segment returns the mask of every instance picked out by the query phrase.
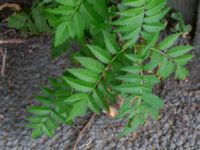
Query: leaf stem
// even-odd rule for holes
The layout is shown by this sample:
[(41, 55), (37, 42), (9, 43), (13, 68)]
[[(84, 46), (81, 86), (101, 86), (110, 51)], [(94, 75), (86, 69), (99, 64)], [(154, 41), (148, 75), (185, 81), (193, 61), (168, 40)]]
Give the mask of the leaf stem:
[(127, 48), (125, 47), (123, 47), (118, 53), (114, 55), (110, 62), (108, 63), (104, 70), (100, 73), (100, 77), (98, 81), (96, 83), (94, 87), (88, 95), (92, 94), (94, 92), (95, 88), (97, 88), (101, 81), (104, 77), (105, 74), (108, 70), (112, 64), (120, 54), (124, 52)]
[(170, 60), (174, 63), (175, 63), (174, 59), (170, 56), (163, 52), (155, 48), (149, 48), (154, 51), (155, 51), (164, 56)]

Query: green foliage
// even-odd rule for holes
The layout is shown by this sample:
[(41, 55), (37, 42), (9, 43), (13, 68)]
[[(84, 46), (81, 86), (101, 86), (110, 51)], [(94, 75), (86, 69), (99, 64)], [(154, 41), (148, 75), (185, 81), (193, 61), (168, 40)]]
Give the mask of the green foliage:
[(90, 0), (83, 0), (65, 1), (61, 1), (57, 0), (56, 2), (59, 3), (56, 7), (52, 8), (48, 8), (46, 11), (49, 13), (57, 16), (57, 19), (54, 20), (55, 28), (55, 39), (54, 44), (56, 47), (63, 43), (65, 40), (70, 39), (76, 38), (77, 39), (82, 40), (84, 33), (86, 30), (91, 32), (91, 34), (95, 34), (92, 30), (95, 28), (96, 35), (100, 29), (101, 31), (101, 28), (106, 28), (108, 27), (104, 25), (104, 21), (108, 19), (108, 14), (106, 4), (106, 0), (99, 1), (94, 3), (94, 1)]
[[(61, 46), (67, 41), (75, 40), (81, 43), (81, 50), (74, 58), (77, 67), (73, 68), (68, 68), (64, 74), (59, 78), (59, 82), (53, 82), (50, 79), (51, 84), (51, 88), (43, 88), (44, 97), (35, 97), (42, 105), (30, 107), (29, 111), (35, 115), (29, 119), (29, 126), (33, 128), (33, 137), (37, 137), (44, 133), (50, 137), (58, 125), (62, 123), (72, 123), (76, 118), (84, 115), (89, 111), (100, 114), (102, 110), (109, 112), (109, 106), (116, 103), (116, 97), (120, 95), (123, 100), (118, 113), (117, 117), (123, 117), (126, 121), (126, 125), (120, 135), (125, 135), (135, 130), (140, 126), (144, 124), (149, 117), (156, 119), (159, 117), (159, 111), (163, 108), (163, 103), (161, 99), (153, 93), (154, 86), (158, 84), (163, 80), (174, 74), (176, 79), (184, 79), (188, 73), (187, 69), (184, 67), (193, 56), (187, 53), (193, 48), (188, 45), (177, 45), (177, 40), (181, 34), (178, 33), (170, 35), (160, 41), (160, 32), (165, 29), (166, 25), (164, 17), (170, 9), (166, 6), (167, 0), (123, 0), (118, 4), (114, 1), (103, 0), (99, 1), (89, 0), (56, 0), (45, 5), (45, 15), (51, 29), (53, 29), (54, 39), (54, 48)], [(39, 22), (35, 20), (35, 26), (42, 26)], [(18, 29), (23, 25), (19, 24)], [(34, 14), (35, 18), (38, 14)]]
[(113, 22), (113, 24), (119, 26), (117, 30), (117, 31), (121, 33), (122, 37), (122, 41), (123, 39), (126, 43), (126, 46), (131, 46), (141, 37), (148, 41), (149, 40), (151, 39), (153, 34), (157, 33), (165, 28), (165, 24), (161, 21), (162, 19), (166, 14), (169, 10), (169, 9), (166, 5), (167, 1), (165, 0), (133, 0), (135, 1), (128, 0), (124, 0), (121, 5), (121, 8), (123, 5), (123, 7), (119, 13), (120, 18)]
[(8, 26), (20, 30), (23, 35), (37, 35), (44, 32), (50, 32), (54, 35), (52, 47), (52, 56), (55, 57), (62, 53), (69, 47), (68, 43), (72, 40), (76, 40), (80, 43), (84, 43), (84, 36), (85, 32), (88, 32), (90, 36), (97, 38), (102, 38), (102, 36), (99, 37), (99, 32), (103, 29), (107, 30), (111, 27), (106, 25), (105, 22), (109, 22), (109, 11), (107, 7), (107, 0), (103, 0), (96, 2), (92, 0), (71, 0), (67, 1), (57, 0), (39, 0), (34, 3), (32, 9), (28, 11), (21, 12), (8, 18)]
[(27, 119), (30, 123), (27, 125), (29, 128), (33, 128), (34, 130), (32, 133), (32, 137), (36, 138), (42, 134), (46, 134), (46, 135), (51, 136), (55, 133), (54, 132), (56, 128), (63, 123), (70, 123), (71, 120), (66, 121), (68, 120), (65, 119), (71, 115), (67, 113), (73, 109), (71, 104), (68, 104), (64, 102), (66, 98), (70, 95), (70, 91), (69, 87), (65, 85), (61, 79), (56, 79), (58, 80), (53, 79), (49, 79), (50, 87), (43, 87), (42, 90), (43, 95), (41, 96), (36, 96), (37, 101), (41, 103), (41, 105), (37, 106), (33, 106), (29, 108), (28, 107), (28, 112), (32, 113), (33, 115), (32, 116), (27, 118)]
[(172, 32), (176, 32), (174, 33), (178, 32), (181, 32), (185, 34), (187, 34), (192, 30), (192, 26), (190, 25), (185, 25), (184, 21), (184, 17), (183, 16), (180, 12), (175, 12), (177, 13), (172, 13), (171, 16), (171, 18), (175, 20), (176, 22), (173, 28), (172, 27)]
[(45, 17), (43, 13), (44, 13), (44, 8), (45, 10), (44, 4), (46, 3), (40, 3), (40, 5), (33, 6), (31, 10), (32, 11), (22, 12), (21, 12), (9, 17), (8, 20), (8, 26), (12, 28), (15, 28), (21, 31), (22, 34), (29, 34), (36, 35), (43, 32), (50, 32), (51, 30), (47, 22), (47, 18)]

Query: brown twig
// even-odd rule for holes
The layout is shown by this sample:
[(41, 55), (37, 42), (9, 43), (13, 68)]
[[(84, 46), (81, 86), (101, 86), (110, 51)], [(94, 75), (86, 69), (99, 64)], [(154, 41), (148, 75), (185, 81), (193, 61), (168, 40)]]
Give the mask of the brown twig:
[(7, 55), (7, 51), (6, 49), (4, 53), (2, 49), (0, 49), (0, 52), (2, 56), (2, 60), (1, 71), (1, 76), (4, 77), (5, 75), (6, 61)]
[(22, 39), (8, 39), (6, 40), (0, 40), (0, 44), (17, 44), (24, 43), (26, 41)]
[(74, 145), (73, 146), (72, 150), (76, 150), (77, 145), (80, 141), (81, 138), (83, 134), (86, 130), (88, 127), (89, 129), (89, 127), (94, 119), (95, 119), (96, 115), (97, 114), (93, 113), (89, 120), (84, 127), (80, 132), (76, 140)]
[(16, 11), (20, 11), (21, 9), (21, 7), (17, 4), (13, 4), (5, 3), (1, 5), (0, 6), (0, 11), (6, 8), (10, 8), (16, 10)]
[(195, 94), (199, 94), (200, 93), (200, 89), (193, 89), (195, 90), (190, 90), (189, 93), (190, 95)]

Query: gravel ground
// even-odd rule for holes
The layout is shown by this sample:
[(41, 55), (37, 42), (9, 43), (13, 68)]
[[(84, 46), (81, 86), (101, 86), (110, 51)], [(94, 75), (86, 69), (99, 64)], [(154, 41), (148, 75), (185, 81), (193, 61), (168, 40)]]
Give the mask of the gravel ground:
[[(79, 132), (79, 129), (83, 127), (84, 121), (88, 119), (86, 118), (78, 120), (76, 127), (61, 126), (57, 131), (55, 136), (51, 138), (42, 137), (35, 140), (30, 138), (31, 131), (25, 127), (26, 121), (24, 120), (26, 117), (26, 107), (33, 103), (32, 95), (39, 92), (39, 85), (43, 85), (47, 83), (47, 77), (61, 74), (64, 68), (70, 65), (67, 54), (56, 60), (52, 60), (49, 58), (50, 44), (50, 39), (45, 36), (38, 38), (28, 38), (25, 43), (16, 45), (5, 45), (1, 47), (8, 50), (6, 77), (0, 79), (0, 150), (70, 150)], [(121, 138), (117, 138), (117, 134), (121, 129), (120, 120), (115, 120), (104, 115), (98, 116), (92, 124), (90, 129), (84, 134), (78, 146), (78, 150), (84, 150), (88, 149), (97, 150), (164, 150), (200, 150), (200, 78), (199, 73), (200, 75), (200, 57), (196, 57), (188, 66), (191, 73), (189, 77), (183, 81), (176, 81), (171, 78), (160, 85), (158, 94), (162, 97), (165, 103), (165, 108), (162, 110), (160, 119), (156, 121), (149, 120), (145, 126), (140, 128), (137, 132), (129, 136)]]

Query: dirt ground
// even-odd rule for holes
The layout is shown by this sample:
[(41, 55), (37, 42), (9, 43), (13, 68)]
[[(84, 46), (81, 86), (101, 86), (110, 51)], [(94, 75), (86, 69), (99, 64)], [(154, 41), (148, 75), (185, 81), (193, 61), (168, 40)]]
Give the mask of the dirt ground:
[[(56, 76), (61, 74), (63, 70), (71, 65), (68, 57), (70, 52), (76, 50), (74, 47), (58, 59), (52, 60), (49, 55), (50, 51), (50, 37), (44, 35), (39, 37), (33, 37), (27, 38), (22, 44), (10, 44), (0, 45), (0, 48), (7, 51), (7, 53), (5, 77), (0, 79), (0, 150), (70, 150), (84, 121), (83, 119), (78, 120), (76, 127), (62, 126), (57, 130), (56, 135), (52, 138), (41, 137), (41, 138), (35, 140), (31, 138), (31, 131), (25, 127), (26, 122), (25, 119), (27, 115), (26, 108), (34, 103), (33, 94), (39, 93), (39, 86), (47, 84), (47, 80), (49, 76)], [(160, 89), (158, 94), (162, 97), (165, 103), (165, 108), (162, 110), (160, 119), (157, 121), (153, 121), (149, 120), (147, 124), (132, 135), (121, 138), (117, 138), (117, 133), (122, 129), (118, 124), (119, 120), (115, 120), (102, 115), (97, 117), (92, 124), (90, 129), (86, 131), (79, 144), (77, 149), (84, 150), (88, 149), (97, 150), (151, 150), (155, 149), (162, 150), (200, 150), (200, 74), (200, 52), (200, 45), (198, 41), (200, 41), (200, 37), (196, 36), (195, 41), (195, 49), (193, 52), (196, 57), (187, 65), (190, 72), (189, 77), (183, 81), (178, 81), (171, 78), (161, 84)], [(8, 30), (5, 26), (0, 29), (0, 39), (19, 38), (14, 30)], [(181, 43), (186, 41), (184, 40), (180, 40)], [(6, 30), (8, 33), (1, 32)]]

